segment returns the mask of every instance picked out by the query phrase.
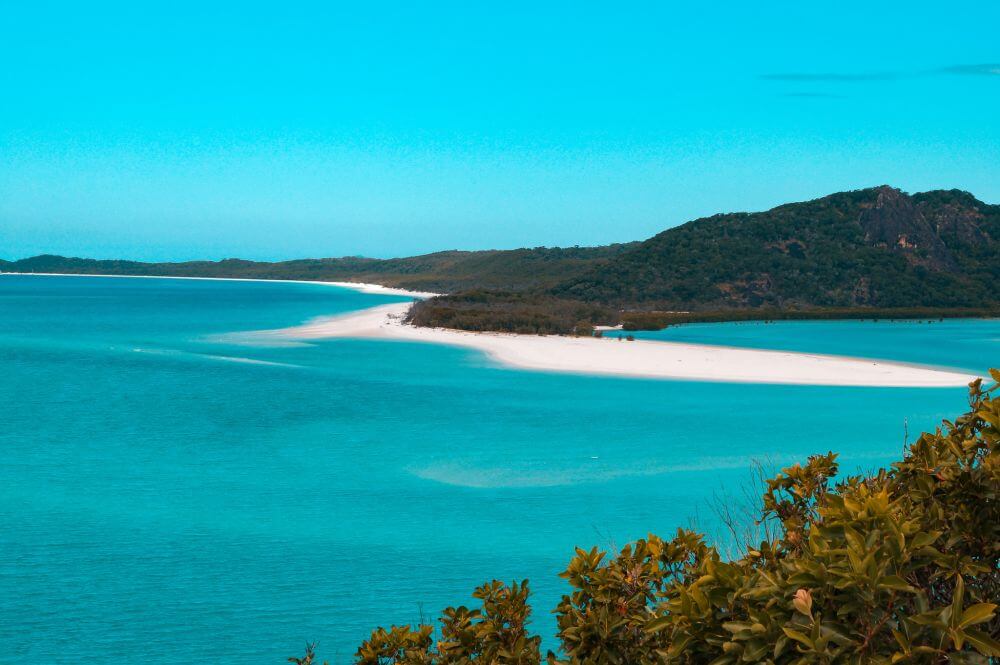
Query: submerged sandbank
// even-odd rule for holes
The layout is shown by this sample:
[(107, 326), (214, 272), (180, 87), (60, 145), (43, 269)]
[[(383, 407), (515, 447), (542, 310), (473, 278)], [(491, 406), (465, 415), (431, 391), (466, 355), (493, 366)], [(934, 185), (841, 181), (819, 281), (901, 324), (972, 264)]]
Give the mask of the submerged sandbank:
[(964, 385), (976, 378), (962, 373), (897, 363), (817, 354), (737, 348), (659, 341), (624, 341), (613, 338), (520, 335), (500, 333), (485, 333), (417, 327), (403, 322), (411, 303), (393, 303), (339, 316), (317, 319), (295, 327), (258, 333), (287, 339), (368, 338), (443, 344), (477, 349), (503, 365), (533, 370), (633, 377), (697, 380), (726, 382), (887, 387), (947, 387)]

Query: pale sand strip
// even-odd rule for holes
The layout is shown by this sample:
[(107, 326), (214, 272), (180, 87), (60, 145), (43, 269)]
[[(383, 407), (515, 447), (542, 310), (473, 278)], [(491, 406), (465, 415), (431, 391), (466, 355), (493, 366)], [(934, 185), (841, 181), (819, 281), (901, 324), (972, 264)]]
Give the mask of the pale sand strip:
[(814, 354), (746, 349), (656, 341), (622, 341), (612, 338), (589, 338), (482, 333), (416, 327), (402, 323), (411, 303), (394, 303), (336, 317), (317, 319), (296, 327), (258, 333), (292, 339), (348, 338), (370, 338), (444, 344), (477, 349), (504, 365), (533, 370), (636, 377), (758, 383), (896, 387), (944, 387), (965, 385), (976, 377), (964, 374), (896, 363)]
[[(256, 333), (260, 336), (274, 336), (290, 339), (312, 339), (342, 337), (391, 339), (461, 346), (479, 350), (500, 363), (519, 368), (547, 371), (654, 378), (667, 378), (726, 382), (893, 387), (943, 387), (965, 385), (976, 377), (952, 372), (896, 363), (814, 354), (759, 350), (654, 341), (619, 341), (613, 338), (587, 338), (480, 333), (443, 329), (419, 328), (401, 322), (412, 303), (404, 302), (375, 307), (341, 316), (317, 319), (297, 327)], [(24, 275), (310, 283), (349, 288), (366, 293), (427, 298), (438, 294), (412, 291), (368, 283), (232, 278), (26, 273), (2, 272), (11, 275)]]
[(250, 278), (174, 276), (140, 275), (118, 275), (75, 273), (40, 273), (8, 272), (0, 271), (0, 275), (75, 277), (121, 278), (130, 279), (161, 279), (217, 281), (257, 282), (280, 283), (317, 284), (353, 289), (363, 293), (381, 295), (397, 295), (423, 299), (433, 297), (440, 294), (431, 292), (415, 291), (369, 283), (311, 280), (305, 280)]

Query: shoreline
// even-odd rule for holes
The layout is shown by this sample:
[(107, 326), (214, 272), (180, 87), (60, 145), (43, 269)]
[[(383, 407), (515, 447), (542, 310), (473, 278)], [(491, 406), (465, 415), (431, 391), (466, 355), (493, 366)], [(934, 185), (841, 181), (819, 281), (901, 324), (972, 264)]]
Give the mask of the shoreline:
[(751, 349), (648, 340), (623, 341), (612, 338), (519, 335), (510, 333), (476, 332), (412, 326), (403, 322), (410, 303), (392, 303), (338, 316), (317, 318), (298, 326), (252, 333), (257, 336), (299, 340), (350, 338), (430, 343), (475, 349), (503, 366), (528, 370), (603, 376), (719, 382), (870, 387), (963, 387), (978, 377), (973, 375), (903, 363), (810, 353)]
[(128, 275), (73, 273), (33, 273), (0, 271), (0, 278), (4, 275), (31, 276), (72, 277), (162, 279), (217, 281), (261, 282), (273, 283), (314, 284), (334, 286), (352, 289), (364, 293), (378, 295), (392, 295), (407, 296), (420, 299), (430, 298), (441, 294), (432, 292), (418, 291), (370, 283), (312, 280), (253, 278), (219, 277), (174, 276), (164, 275)]
[[(402, 322), (413, 301), (387, 304), (331, 317), (320, 317), (297, 326), (249, 333), (257, 337), (276, 337), (295, 340), (347, 338), (393, 340), (447, 345), (478, 350), (500, 365), (525, 370), (636, 378), (686, 380), (716, 382), (875, 387), (961, 387), (978, 377), (946, 369), (898, 362), (809, 353), (645, 340), (626, 341), (610, 338), (528, 335), (417, 327)], [(367, 294), (401, 296), (422, 300), (439, 294), (358, 282), (221, 277), (0, 272), (0, 275), (198, 280), (314, 284), (346, 288)], [(606, 330), (619, 329), (601, 326)]]

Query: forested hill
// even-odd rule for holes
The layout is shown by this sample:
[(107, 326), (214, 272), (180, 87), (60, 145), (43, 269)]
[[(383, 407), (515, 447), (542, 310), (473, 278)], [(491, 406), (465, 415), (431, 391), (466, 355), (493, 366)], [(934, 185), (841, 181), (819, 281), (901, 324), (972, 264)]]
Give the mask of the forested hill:
[(461, 292), (419, 303), (411, 312), (411, 320), (419, 325), (485, 330), (551, 333), (586, 332), (592, 324), (621, 323), (627, 328), (656, 328), (676, 322), (784, 318), (837, 318), (858, 317), (923, 318), (931, 316), (1000, 316), (1000, 206), (985, 204), (963, 191), (934, 191), (911, 196), (888, 186), (835, 194), (812, 201), (784, 205), (765, 212), (726, 214), (700, 219), (666, 231), (553, 286), (525, 292)]
[(406, 258), (382, 259), (355, 257), (306, 259), (278, 262), (258, 262), (236, 259), (174, 263), (152, 263), (118, 260), (97, 260), (45, 255), (14, 261), (0, 261), (0, 271), (39, 273), (245, 278), (367, 282), (422, 291), (451, 292), (475, 288), (515, 290), (547, 288), (580, 274), (639, 243), (630, 243), (596, 247), (546, 248), (476, 251), (446, 251)]
[(770, 307), (981, 307), (1000, 304), (1000, 206), (984, 204), (962, 190), (934, 191), (911, 196), (888, 186), (836, 194), (812, 201), (784, 205), (765, 212), (726, 214), (700, 219), (663, 232), (580, 277), (571, 278), (551, 289), (553, 295), (628, 308), (685, 310)]
[(499, 251), (448, 251), (413, 257), (383, 260), (358, 257), (311, 259), (269, 263), (233, 259), (216, 262), (147, 263), (41, 256), (0, 264), (3, 271), (361, 281), (450, 294), (418, 305), (412, 320), (422, 325), (529, 332), (569, 332), (580, 328), (580, 324), (646, 320), (649, 325), (667, 322), (659, 312), (689, 312), (704, 319), (749, 318), (767, 311), (766, 317), (829, 315), (852, 308), (860, 313), (908, 309), (923, 317), (931, 310), (947, 316), (1000, 311), (1000, 206), (985, 204), (963, 190), (937, 191), (909, 195), (886, 185), (781, 206), (765, 212), (720, 214), (671, 228), (643, 242), (588, 248), (541, 248)]

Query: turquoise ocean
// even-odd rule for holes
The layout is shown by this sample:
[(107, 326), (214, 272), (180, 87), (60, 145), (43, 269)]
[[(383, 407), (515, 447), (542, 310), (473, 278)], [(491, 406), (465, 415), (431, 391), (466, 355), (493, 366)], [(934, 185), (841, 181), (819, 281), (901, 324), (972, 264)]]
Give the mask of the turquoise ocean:
[[(552, 609), (565, 588), (558, 576), (576, 546), (615, 547), (653, 531), (664, 536), (689, 525), (719, 534), (712, 501), (738, 496), (756, 461), (772, 466), (803, 460), (808, 454), (838, 451), (844, 472), (873, 469), (899, 457), (905, 439), (964, 410), (966, 389), (851, 388), (641, 380), (507, 370), (472, 350), (412, 343), (348, 340), (263, 345), (240, 332), (290, 326), (311, 319), (402, 299), (317, 284), (3, 275), (0, 279), (0, 662), (282, 663), (311, 640), (331, 663), (346, 662), (373, 626), (432, 619), (447, 604), (471, 604), (470, 591), (486, 579), (531, 579), (536, 610), (535, 626), (554, 647)], [(849, 322), (690, 325), (644, 336), (671, 340), (854, 355), (983, 371), (1000, 363), (1000, 321), (969, 321), (921, 323)]]

